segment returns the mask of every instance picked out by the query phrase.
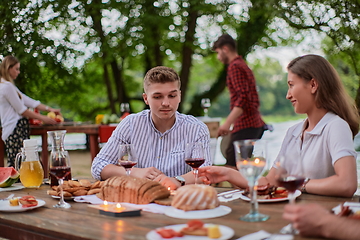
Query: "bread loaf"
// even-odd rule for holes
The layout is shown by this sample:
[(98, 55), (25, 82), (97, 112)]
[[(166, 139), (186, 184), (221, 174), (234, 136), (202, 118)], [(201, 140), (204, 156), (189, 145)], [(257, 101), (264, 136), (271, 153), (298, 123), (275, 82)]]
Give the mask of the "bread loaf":
[(212, 209), (217, 207), (221, 204), (218, 199), (216, 190), (213, 187), (199, 184), (200, 185), (188, 185), (178, 188), (177, 192), (172, 201), (171, 206), (186, 211), (201, 210)]
[(170, 192), (163, 186), (157, 182), (145, 179), (128, 176), (115, 176), (117, 177), (112, 177), (106, 180), (97, 195), (100, 199), (105, 200), (111, 202), (125, 202), (137, 204), (147, 204), (153, 202), (158, 199), (162, 199), (166, 198), (170, 196)]

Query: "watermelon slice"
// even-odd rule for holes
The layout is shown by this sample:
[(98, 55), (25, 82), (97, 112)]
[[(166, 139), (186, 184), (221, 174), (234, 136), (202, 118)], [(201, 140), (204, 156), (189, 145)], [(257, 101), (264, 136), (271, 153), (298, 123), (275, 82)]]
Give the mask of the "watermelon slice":
[(0, 187), (2, 188), (9, 187), (19, 179), (20, 174), (12, 167), (0, 167)]

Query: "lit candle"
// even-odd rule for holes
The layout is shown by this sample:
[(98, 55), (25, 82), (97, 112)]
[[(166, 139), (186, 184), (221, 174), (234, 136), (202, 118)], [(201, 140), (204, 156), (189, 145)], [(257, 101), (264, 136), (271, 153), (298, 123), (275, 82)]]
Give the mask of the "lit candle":
[(105, 199), (102, 206), (101, 206), (104, 210), (105, 211), (106, 211), (110, 208), (109, 207), (108, 203)]
[(170, 191), (170, 195), (175, 195), (176, 194), (176, 190), (171, 190), (169, 186), (168, 189)]

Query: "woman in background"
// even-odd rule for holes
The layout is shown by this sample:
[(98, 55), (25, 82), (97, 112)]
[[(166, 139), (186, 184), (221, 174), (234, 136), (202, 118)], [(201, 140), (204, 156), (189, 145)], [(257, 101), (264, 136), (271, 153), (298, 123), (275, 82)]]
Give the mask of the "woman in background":
[[(299, 162), (303, 160), (304, 171), (307, 178), (301, 188), (303, 192), (314, 194), (333, 196), (351, 197), (357, 189), (356, 153), (354, 146), (353, 139), (359, 130), (359, 114), (354, 102), (346, 92), (338, 74), (331, 64), (323, 57), (313, 54), (297, 57), (288, 64), (288, 91), (286, 97), (292, 104), (296, 113), (308, 115), (304, 121), (289, 128), (283, 141), (279, 154), (267, 176), (259, 179), (260, 186), (265, 184), (278, 185), (275, 179), (276, 171), (276, 165), (279, 161), (281, 156), (285, 156), (285, 168), (290, 174), (295, 173)], [(199, 176), (206, 177), (205, 183), (214, 183), (228, 181), (242, 188), (247, 188), (247, 182), (238, 171), (223, 167), (204, 167), (199, 170)]]
[(2, 129), (2, 139), (5, 143), (7, 155), (8, 166), (15, 166), (15, 160), (16, 154), (20, 152), (23, 145), (23, 139), (30, 139), (29, 118), (38, 119), (47, 124), (55, 124), (59, 123), (53, 119), (30, 110), (27, 108), (35, 108), (42, 111), (55, 112), (56, 114), (60, 114), (60, 109), (51, 108), (43, 104), (39, 101), (32, 99), (24, 94), (15, 86), (14, 81), (20, 73), (20, 63), (14, 56), (6, 56), (3, 60), (0, 66), (0, 117)]

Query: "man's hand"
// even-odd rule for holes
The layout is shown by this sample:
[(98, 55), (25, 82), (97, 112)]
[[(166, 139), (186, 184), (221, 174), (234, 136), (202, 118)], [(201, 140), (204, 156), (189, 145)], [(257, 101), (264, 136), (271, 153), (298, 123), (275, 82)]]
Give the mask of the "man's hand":
[(168, 177), (164, 174), (162, 174), (160, 175), (153, 180), (156, 181), (157, 181), (168, 189), (170, 188), (170, 190), (174, 190), (181, 186), (180, 182), (178, 181), (174, 178)]
[(150, 180), (153, 180), (160, 175), (163, 174), (160, 170), (154, 167), (151, 167), (147, 168), (133, 168), (130, 175), (135, 177), (142, 178), (146, 178)]
[(230, 126), (229, 126), (225, 124), (224, 124), (220, 126), (218, 130), (218, 137), (220, 136), (224, 136), (228, 134), (229, 134), (230, 130)]

